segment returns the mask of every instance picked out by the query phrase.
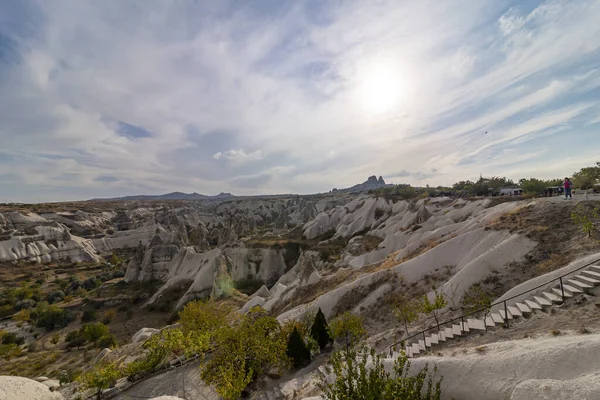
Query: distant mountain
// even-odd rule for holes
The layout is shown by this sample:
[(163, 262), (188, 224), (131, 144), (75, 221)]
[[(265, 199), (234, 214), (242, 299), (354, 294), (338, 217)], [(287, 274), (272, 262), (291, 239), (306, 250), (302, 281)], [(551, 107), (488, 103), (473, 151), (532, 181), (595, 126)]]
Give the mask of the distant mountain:
[(332, 191), (352, 193), (366, 192), (370, 190), (373, 190), (389, 186), (393, 186), (388, 184), (387, 185), (381, 175), (378, 179), (374, 174), (368, 178), (365, 182), (355, 185), (349, 188), (341, 189), (333, 189)]
[(216, 199), (221, 200), (236, 197), (230, 193), (221, 193), (215, 196), (208, 196), (194, 192), (194, 193), (173, 192), (160, 195), (137, 195), (120, 197), (110, 198), (99, 198), (88, 200), (91, 201), (131, 201), (154, 200), (207, 200)]

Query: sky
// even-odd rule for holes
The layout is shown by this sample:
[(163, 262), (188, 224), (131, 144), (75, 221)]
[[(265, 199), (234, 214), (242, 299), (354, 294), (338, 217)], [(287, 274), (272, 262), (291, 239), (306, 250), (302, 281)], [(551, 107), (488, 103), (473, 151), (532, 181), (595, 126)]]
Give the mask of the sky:
[(179, 191), (212, 194), (227, 192), (238, 194), (315, 193), (355, 185), (371, 175), (382, 175), (387, 182), (438, 186), (483, 176), (562, 178), (600, 159), (600, 0), (544, 1), (418, 0), (321, 1), (237, 0), (143, 0), (2, 0), (0, 7), (0, 202), (45, 202)]

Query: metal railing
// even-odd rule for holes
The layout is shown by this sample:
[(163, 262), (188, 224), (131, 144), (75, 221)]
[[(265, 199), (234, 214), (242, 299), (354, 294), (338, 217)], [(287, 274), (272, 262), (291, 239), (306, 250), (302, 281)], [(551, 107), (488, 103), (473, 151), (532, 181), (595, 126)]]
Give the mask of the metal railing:
[[(538, 290), (555, 282), (559, 283), (562, 296), (562, 302), (565, 303), (565, 292), (562, 278), (589, 267), (600, 262), (600, 258), (570, 271), (558, 277), (550, 280), (533, 288), (527, 290), (500, 301), (491, 304), (471, 311), (454, 318), (442, 322), (433, 327), (427, 328), (392, 344), (385, 348), (383, 352), (390, 351), (402, 343), (407, 343), (412, 339), (422, 336), (425, 344), (426, 342), (426, 333), (433, 330), (440, 332), (440, 327), (460, 321), (461, 330), (464, 331), (465, 323), (465, 318), (481, 312), (490, 312), (493, 307), (503, 305), (504, 311), (504, 316), (503, 318), (505, 327), (509, 329), (508, 309), (507, 302), (524, 295)], [(484, 325), (487, 331), (486, 317), (484, 317)]]

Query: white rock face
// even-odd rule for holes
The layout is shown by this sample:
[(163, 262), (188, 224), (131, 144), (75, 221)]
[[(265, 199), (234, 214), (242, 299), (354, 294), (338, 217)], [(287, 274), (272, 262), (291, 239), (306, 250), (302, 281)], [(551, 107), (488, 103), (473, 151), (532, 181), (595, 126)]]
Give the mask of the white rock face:
[(142, 328), (132, 336), (132, 343), (135, 344), (144, 341), (154, 334), (158, 333), (160, 330), (152, 328)]
[(71, 235), (65, 226), (57, 223), (52, 223), (52, 226), (35, 226), (34, 230), (38, 233), (34, 235), (28, 235), (17, 233), (13, 234), (9, 239), (0, 241), (0, 262), (7, 262), (21, 260), (33, 261), (40, 263), (69, 259), (74, 262), (85, 261), (99, 261), (99, 258), (94, 247), (90, 241)]
[[(483, 399), (496, 400), (521, 400), (546, 399), (551, 400), (598, 399), (600, 394), (600, 367), (597, 361), (597, 355), (600, 351), (600, 334), (527, 339), (488, 344), (485, 353), (481, 354), (473, 350), (469, 355), (451, 357), (421, 357), (411, 360), (411, 371), (419, 371), (427, 362), (430, 366), (438, 365), (438, 376), (444, 376), (442, 387), (443, 399), (479, 400)], [(388, 363), (387, 367), (391, 370), (392, 364)]]
[(44, 384), (28, 378), (11, 376), (0, 376), (0, 400), (64, 400), (64, 398), (59, 392), (51, 392), (49, 387)]

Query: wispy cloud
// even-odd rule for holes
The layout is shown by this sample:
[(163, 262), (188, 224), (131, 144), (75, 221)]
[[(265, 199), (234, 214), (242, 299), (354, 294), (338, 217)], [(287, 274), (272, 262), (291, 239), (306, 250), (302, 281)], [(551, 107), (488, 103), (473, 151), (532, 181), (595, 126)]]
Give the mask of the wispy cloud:
[[(238, 193), (313, 192), (352, 185), (374, 174), (415, 184), (447, 184), (484, 173), (513, 177), (567, 175), (600, 154), (600, 108), (595, 100), (600, 96), (600, 0), (553, 0), (526, 2), (436, 1), (269, 2), (149, 1), (108, 2), (56, 0), (51, 2), (25, 0), (4, 5), (0, 20), (0, 200), (55, 200), (177, 190), (210, 193), (225, 191)], [(562, 154), (570, 151), (549, 169), (548, 155)]]

